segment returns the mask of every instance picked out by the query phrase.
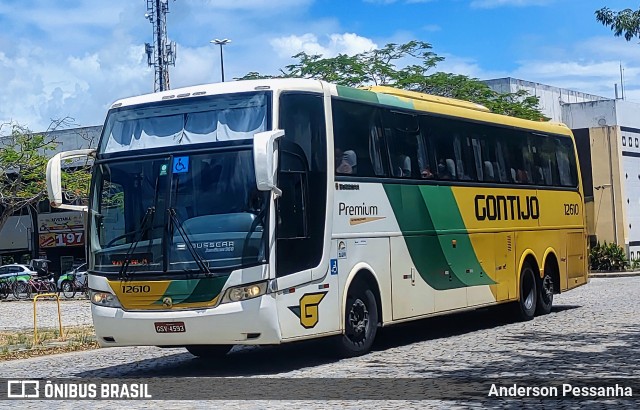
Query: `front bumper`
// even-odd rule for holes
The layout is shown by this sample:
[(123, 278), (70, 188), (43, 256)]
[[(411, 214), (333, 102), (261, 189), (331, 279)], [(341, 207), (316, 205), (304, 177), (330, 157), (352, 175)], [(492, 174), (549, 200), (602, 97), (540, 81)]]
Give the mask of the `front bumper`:
[[(120, 308), (115, 308), (91, 305), (92, 314), (98, 343), (103, 347), (120, 346), (179, 346), (197, 344), (280, 344), (281, 338), (274, 295), (265, 295), (246, 301), (222, 304), (214, 308), (193, 310), (139, 311), (126, 311)], [(185, 332), (179, 333), (156, 333), (155, 322), (184, 322)]]

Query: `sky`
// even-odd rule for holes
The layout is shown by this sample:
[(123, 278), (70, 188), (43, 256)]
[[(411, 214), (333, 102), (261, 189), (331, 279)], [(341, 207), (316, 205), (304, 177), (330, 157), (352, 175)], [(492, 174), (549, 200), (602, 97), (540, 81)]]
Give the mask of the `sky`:
[[(220, 81), (220, 50), (209, 40), (217, 38), (232, 39), (224, 48), (225, 79), (229, 80), (253, 71), (271, 75), (294, 61), (291, 56), (301, 51), (330, 57), (341, 53), (352, 54), (395, 43), (418, 40), (430, 43), (435, 53), (446, 58), (432, 70), (466, 75), (481, 79), (511, 77), (613, 98), (615, 83), (620, 83), (620, 64), (623, 68), (626, 99), (640, 103), (640, 38), (628, 42), (595, 20), (594, 11), (605, 6), (617, 11), (629, 7), (637, 9), (640, 2), (611, 0), (169, 0), (167, 26), (169, 39), (177, 44), (176, 67), (170, 67), (171, 88)], [(145, 17), (147, 1), (141, 0), (0, 0), (0, 124), (17, 123), (34, 131), (45, 131), (53, 120), (70, 117), (76, 126), (101, 125), (110, 104), (120, 98), (153, 92), (154, 72), (148, 65), (143, 44), (152, 42), (152, 25)]]

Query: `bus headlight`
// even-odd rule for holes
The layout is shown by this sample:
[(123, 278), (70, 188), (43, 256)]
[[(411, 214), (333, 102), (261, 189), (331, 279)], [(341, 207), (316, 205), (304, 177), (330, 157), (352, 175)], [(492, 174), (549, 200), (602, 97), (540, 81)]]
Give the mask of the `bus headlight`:
[(259, 282), (251, 284), (233, 287), (227, 289), (223, 298), (222, 303), (236, 302), (250, 299), (258, 297), (266, 294), (267, 288), (267, 282)]
[(108, 307), (121, 308), (121, 305), (117, 298), (114, 294), (107, 292), (100, 291), (96, 291), (90, 290), (90, 299), (93, 304), (100, 306)]

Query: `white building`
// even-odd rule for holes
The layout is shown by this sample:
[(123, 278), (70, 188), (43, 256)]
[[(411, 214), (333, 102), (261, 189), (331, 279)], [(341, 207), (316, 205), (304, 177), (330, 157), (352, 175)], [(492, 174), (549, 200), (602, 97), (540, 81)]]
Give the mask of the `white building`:
[(556, 121), (561, 122), (563, 118), (563, 107), (568, 104), (607, 100), (608, 98), (591, 94), (565, 89), (539, 83), (507, 77), (503, 78), (487, 80), (482, 82), (488, 85), (491, 89), (500, 93), (514, 93), (521, 90), (525, 90), (531, 95), (539, 98), (541, 111), (552, 121)]

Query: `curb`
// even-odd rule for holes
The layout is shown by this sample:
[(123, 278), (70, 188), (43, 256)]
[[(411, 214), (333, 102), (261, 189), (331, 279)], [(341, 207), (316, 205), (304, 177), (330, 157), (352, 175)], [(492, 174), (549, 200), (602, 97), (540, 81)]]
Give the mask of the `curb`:
[(634, 271), (632, 272), (590, 272), (589, 274), (589, 278), (614, 278), (631, 277), (635, 277), (640, 276), (640, 271)]

